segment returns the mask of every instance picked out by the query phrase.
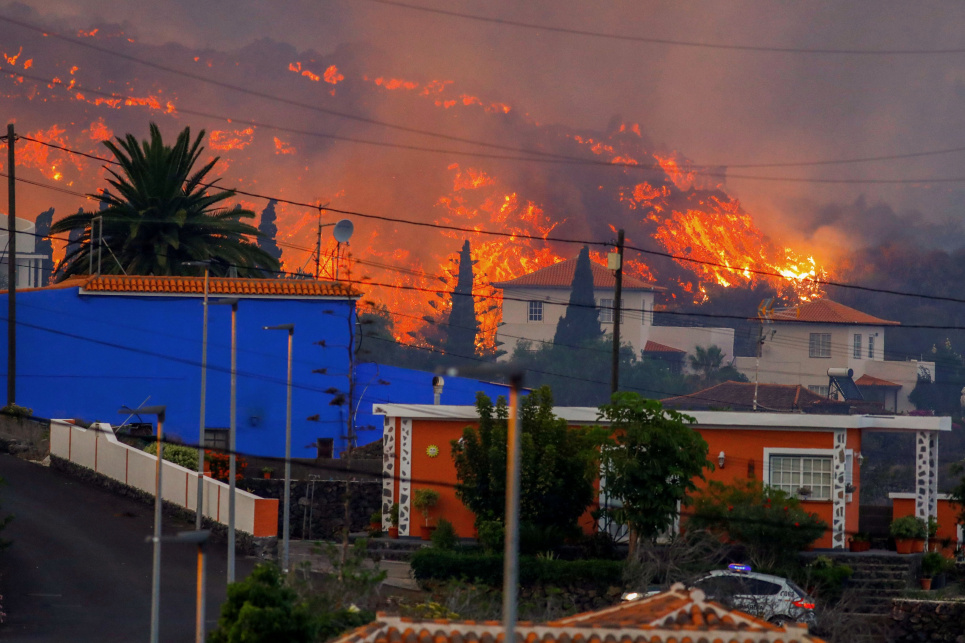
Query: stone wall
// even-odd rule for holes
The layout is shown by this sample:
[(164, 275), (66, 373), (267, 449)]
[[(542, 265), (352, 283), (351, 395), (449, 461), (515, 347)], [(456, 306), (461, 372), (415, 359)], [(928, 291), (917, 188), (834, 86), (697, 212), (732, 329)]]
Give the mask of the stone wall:
[(940, 641), (954, 643), (965, 643), (965, 601), (934, 601), (899, 599), (894, 601), (893, 610), (894, 629), (890, 640), (895, 643), (914, 643)]
[[(292, 482), (290, 502), (291, 523), (290, 521), (291, 538), (313, 540), (334, 538), (340, 534), (345, 521), (344, 493), (347, 485), (351, 494), (351, 532), (362, 532), (368, 529), (371, 514), (381, 509), (382, 480), (345, 481), (341, 480), (298, 480)], [(274, 478), (270, 479), (247, 479), (239, 485), (262, 498), (279, 498), (279, 538), (283, 533), (284, 479)]]

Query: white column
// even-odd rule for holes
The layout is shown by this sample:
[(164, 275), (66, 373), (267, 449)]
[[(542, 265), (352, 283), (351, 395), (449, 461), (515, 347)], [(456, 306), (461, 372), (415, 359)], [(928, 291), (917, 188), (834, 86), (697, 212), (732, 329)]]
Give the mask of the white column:
[(394, 492), (396, 481), (395, 459), (396, 455), (396, 417), (385, 417), (383, 433), (383, 468), (382, 513), (382, 524), (386, 527), (391, 524), (391, 517), (390, 513), (393, 503)]
[(846, 429), (835, 429), (833, 439), (833, 457), (832, 488), (831, 492), (832, 502), (832, 549), (843, 549), (846, 543), (846, 455), (847, 433)]
[(939, 469), (938, 458), (939, 433), (935, 431), (929, 431), (929, 473), (928, 496), (927, 508), (929, 516), (933, 516), (937, 518), (938, 474)]
[(412, 455), (412, 418), (405, 418), (401, 420), (399, 454), (400, 452), (399, 484), (399, 535), (410, 535), (411, 499)]
[(929, 497), (931, 493), (932, 465), (932, 446), (933, 442), (930, 431), (917, 431), (915, 438), (915, 516), (927, 521), (929, 509)]

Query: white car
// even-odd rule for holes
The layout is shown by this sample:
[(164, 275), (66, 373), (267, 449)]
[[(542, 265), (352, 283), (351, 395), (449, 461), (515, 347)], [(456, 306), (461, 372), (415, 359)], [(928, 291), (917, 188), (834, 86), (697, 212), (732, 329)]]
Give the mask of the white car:
[[(811, 625), (815, 624), (814, 599), (792, 581), (778, 576), (754, 572), (747, 565), (731, 565), (728, 569), (712, 571), (693, 583), (693, 587), (701, 589), (706, 598), (775, 623), (794, 622), (803, 622)], [(631, 600), (656, 593), (652, 590), (643, 593), (631, 592), (623, 595), (624, 600)]]

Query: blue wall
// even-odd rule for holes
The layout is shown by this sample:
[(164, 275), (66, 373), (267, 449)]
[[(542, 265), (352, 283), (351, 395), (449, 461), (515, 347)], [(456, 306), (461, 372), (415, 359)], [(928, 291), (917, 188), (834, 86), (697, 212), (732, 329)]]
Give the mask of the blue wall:
[[(200, 373), (202, 308), (201, 296), (79, 295), (77, 288), (53, 288), (20, 292), (17, 296), (17, 404), (32, 408), (37, 416), (52, 418), (80, 418), (117, 424), (125, 418), (117, 413), (122, 406), (167, 405), (166, 432), (179, 436), (187, 443), (196, 444), (199, 436)], [(348, 390), (348, 352), (350, 323), (354, 323), (354, 304), (346, 300), (249, 299), (240, 300), (237, 319), (238, 337), (237, 447), (242, 452), (273, 456), (284, 456), (287, 332), (264, 330), (262, 326), (294, 323), (292, 457), (315, 457), (316, 438), (335, 438), (336, 452), (344, 448), (346, 406), (333, 406), (327, 389)], [(206, 426), (229, 427), (230, 306), (210, 306)], [(0, 295), (0, 311), (6, 311), (6, 293)], [(0, 346), (6, 355), (7, 334), (3, 331)], [(3, 374), (6, 378), (6, 359), (1, 359)], [(327, 369), (325, 374), (313, 373), (314, 369)], [(318, 414), (319, 422), (306, 420)], [(325, 347), (314, 344), (324, 339)]]
[[(375, 441), (382, 437), (382, 416), (373, 416), (372, 405), (380, 403), (433, 404), (432, 373), (371, 363), (361, 363), (356, 368), (356, 397), (358, 401), (356, 424), (360, 445)], [(498, 396), (509, 397), (509, 386), (459, 377), (444, 376), (445, 382), (441, 399), (443, 405), (475, 405), (477, 392), (483, 392), (495, 401)]]

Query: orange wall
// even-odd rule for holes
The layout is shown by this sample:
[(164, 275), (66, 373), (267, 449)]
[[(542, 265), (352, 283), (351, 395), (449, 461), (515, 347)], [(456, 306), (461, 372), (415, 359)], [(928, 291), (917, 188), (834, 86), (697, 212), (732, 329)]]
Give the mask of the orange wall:
[[(961, 509), (958, 505), (949, 500), (939, 499), (937, 503), (937, 519), (939, 526), (937, 534), (938, 539), (948, 538), (953, 542), (957, 542), (957, 517)], [(893, 519), (909, 515), (915, 515), (915, 500), (910, 498), (892, 498), (893, 508)]]
[[(476, 425), (472, 421), (412, 420), (412, 491), (421, 488), (433, 488), (441, 494), (439, 504), (432, 510), (430, 523), (434, 525), (441, 516), (452, 522), (460, 537), (474, 536), (474, 515), (455, 496), (456, 473), (451, 454), (451, 441), (461, 437), (464, 427)], [(725, 466), (705, 473), (708, 480), (715, 480), (729, 484), (751, 477), (762, 480), (763, 448), (806, 448), (829, 449), (833, 447), (833, 434), (829, 432), (707, 429), (703, 431), (698, 430), (708, 443), (708, 458), (716, 464), (719, 451), (725, 451)], [(831, 501), (810, 501), (803, 504), (807, 510), (818, 514), (830, 527), (832, 515)], [(850, 533), (856, 532), (858, 521), (857, 489), (852, 503), (848, 503), (846, 511), (846, 530)], [(860, 449), (860, 431), (851, 430), (848, 436), (847, 447), (857, 453)], [(418, 527), (424, 520), (421, 513), (413, 510), (410, 534), (418, 535)], [(586, 532), (596, 529), (588, 511), (580, 521)], [(831, 547), (830, 531), (816, 543), (816, 547)], [(436, 457), (429, 457), (427, 450), (433, 444), (440, 450)], [(858, 486), (858, 468), (855, 462), (854, 481)], [(398, 483), (393, 497), (398, 501)], [(700, 487), (706, 484), (698, 481)], [(748, 469), (752, 462), (753, 470)]]

